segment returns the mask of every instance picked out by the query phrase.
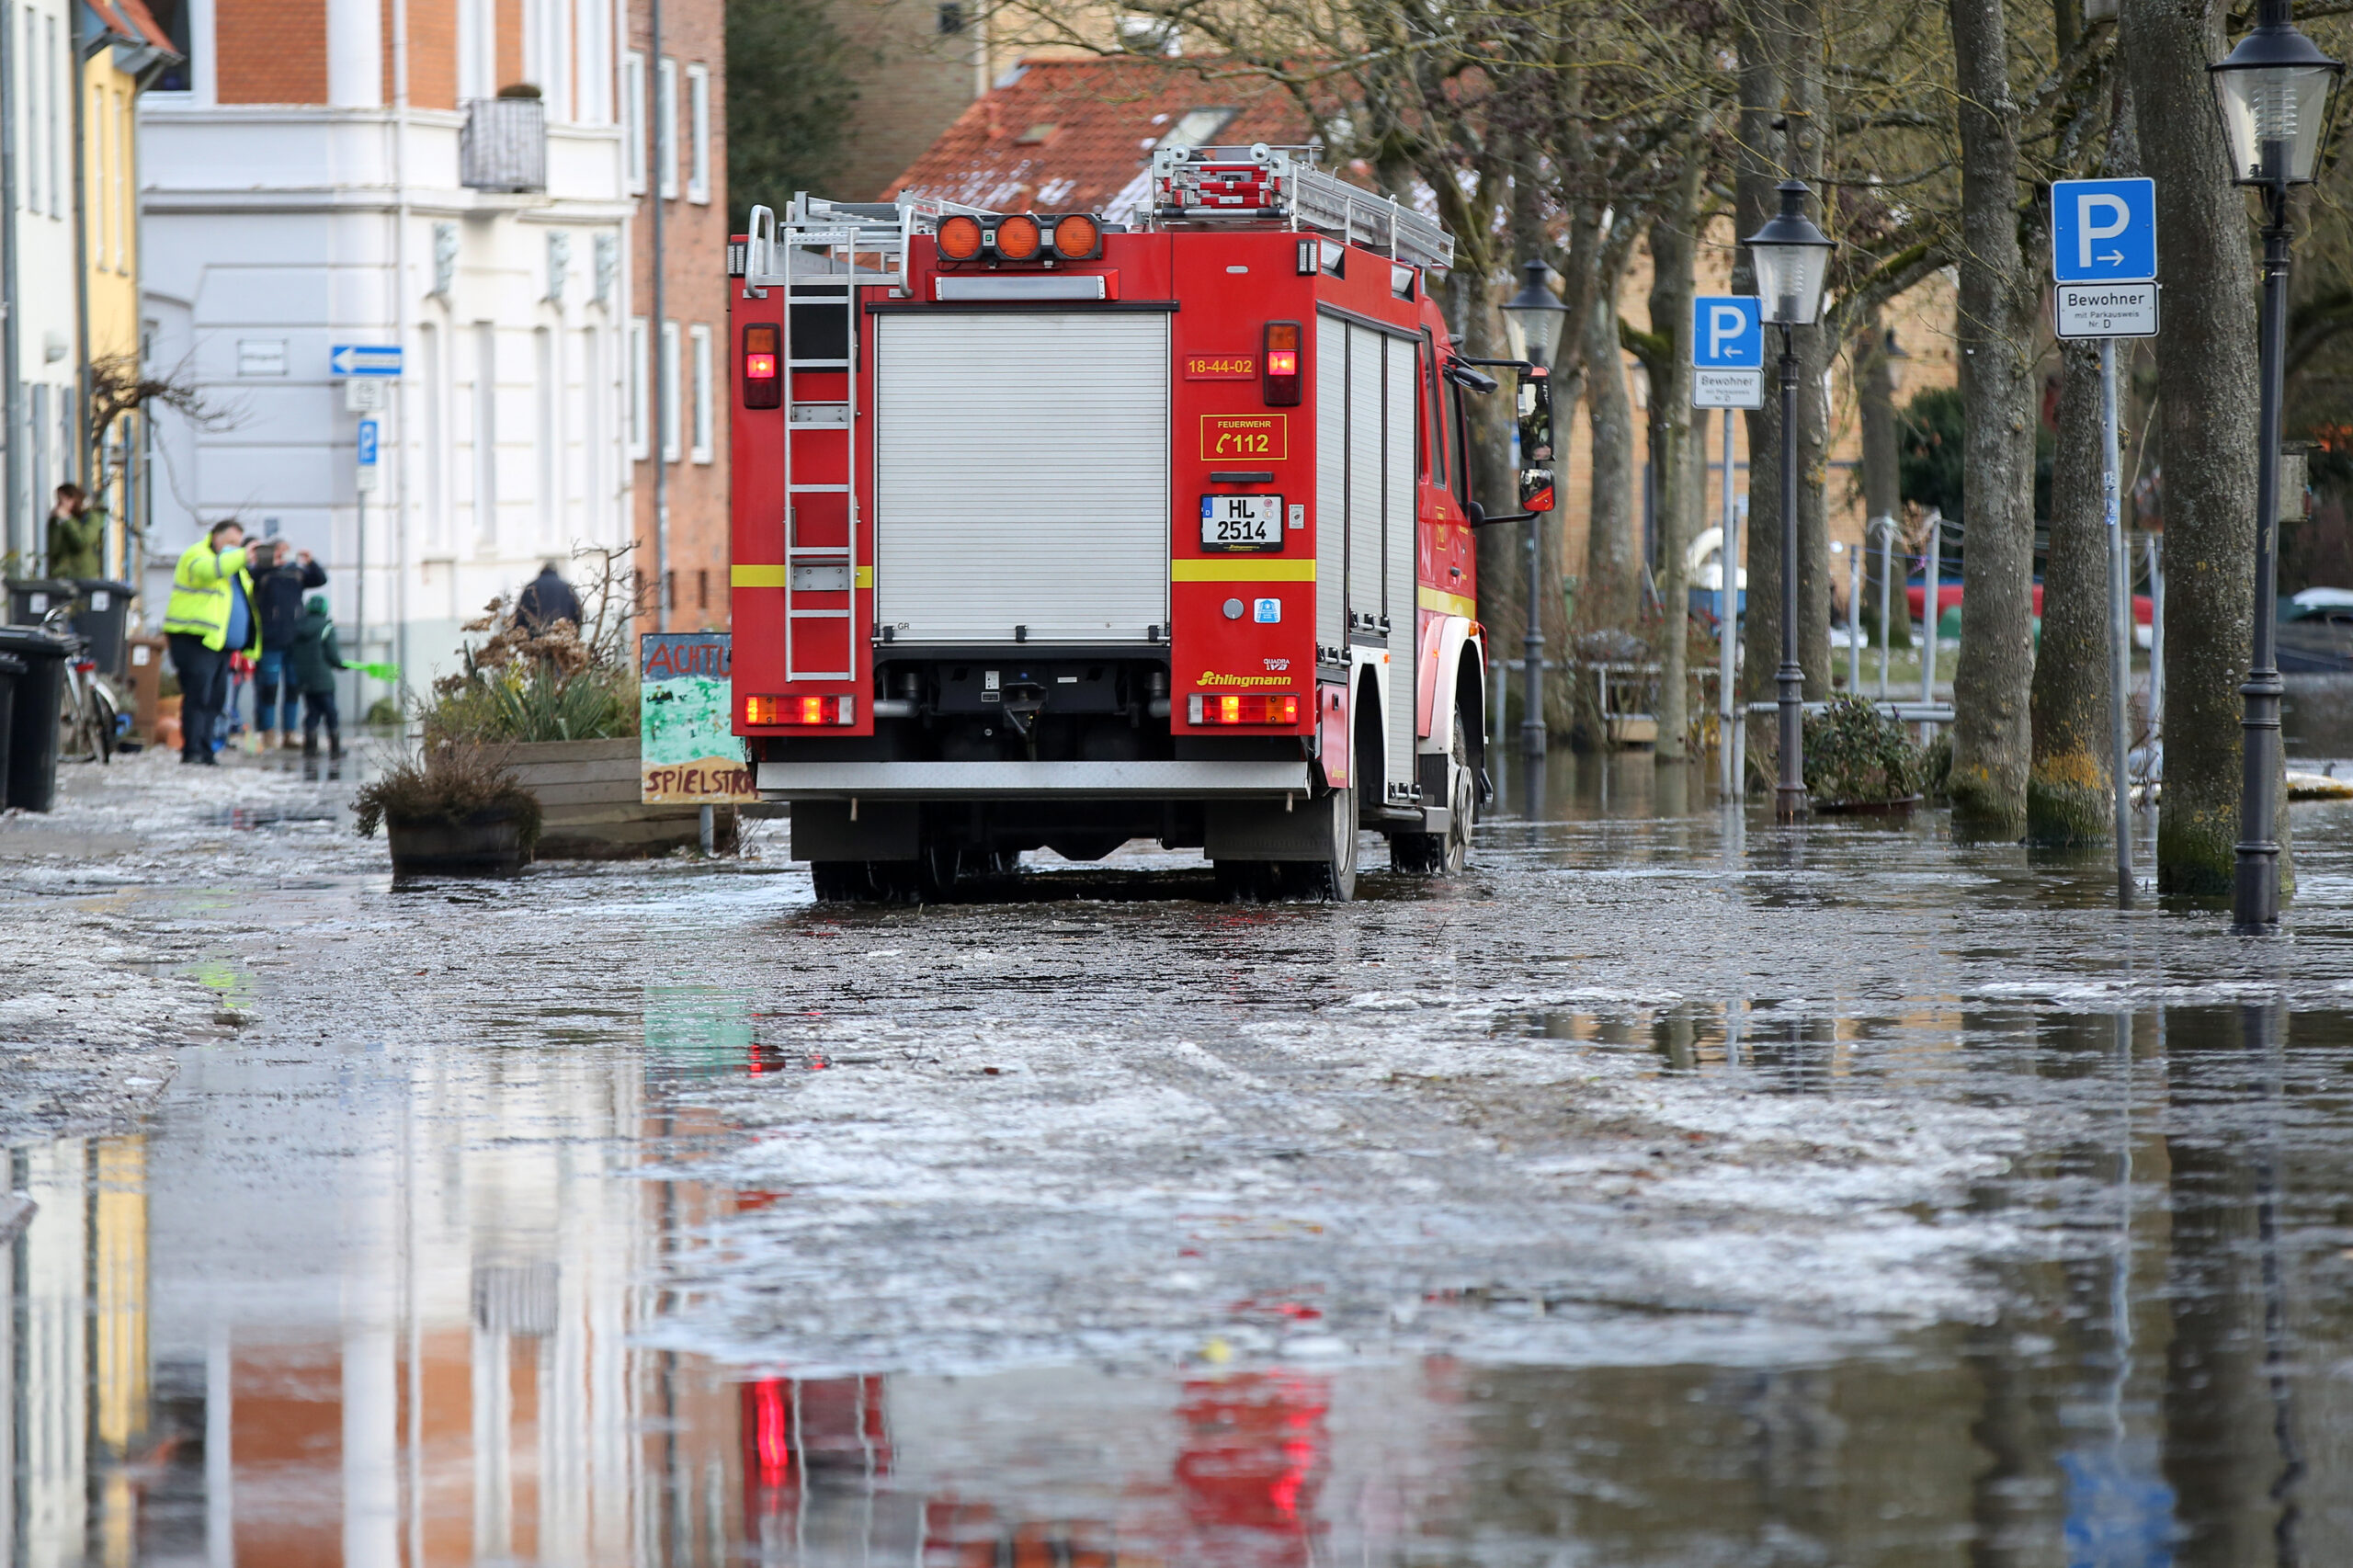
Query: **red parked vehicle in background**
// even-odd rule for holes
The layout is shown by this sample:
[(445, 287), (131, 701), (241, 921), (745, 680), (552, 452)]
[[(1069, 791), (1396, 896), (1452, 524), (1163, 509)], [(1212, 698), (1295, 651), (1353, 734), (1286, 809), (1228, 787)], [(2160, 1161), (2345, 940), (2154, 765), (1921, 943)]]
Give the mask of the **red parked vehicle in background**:
[[(1456, 356), (1427, 278), (1452, 263), (1452, 239), (1434, 222), (1264, 146), (1154, 153), (1149, 222), (1131, 232), (1089, 214), (996, 213), (922, 201), (845, 205), (800, 195), (733, 246), (733, 711), (762, 795), (792, 803), (792, 845), (824, 899), (924, 897), (1040, 846), (1086, 861), (1137, 837), (1206, 851), (1230, 895), (1351, 896), (1360, 829), (1385, 835), (1397, 869), (1442, 876), (1461, 869), (1483, 789), (1483, 635), (1475, 618), (1475, 562), (1462, 395), (1497, 383)], [(1550, 396), (1539, 370), (1521, 376), (1522, 506), (1552, 506)]]

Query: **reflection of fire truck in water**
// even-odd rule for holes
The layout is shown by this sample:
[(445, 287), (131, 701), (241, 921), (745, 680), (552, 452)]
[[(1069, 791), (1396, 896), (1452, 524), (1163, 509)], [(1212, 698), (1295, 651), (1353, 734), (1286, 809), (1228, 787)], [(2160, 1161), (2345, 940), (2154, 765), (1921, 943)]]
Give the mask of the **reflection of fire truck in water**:
[[(886, 1380), (877, 1376), (757, 1380), (742, 1385), (745, 1542), (747, 1561), (824, 1568), (835, 1563), (902, 1562), (931, 1568), (1305, 1568), (1324, 1556), (1319, 1495), (1330, 1467), (1329, 1383), (1321, 1377), (1276, 1369), (1188, 1381), (1176, 1413), (1182, 1426), (1171, 1489), (1156, 1475), (1094, 1475), (1086, 1488), (1128, 1518), (1092, 1518), (987, 1502), (961, 1489), (931, 1491), (899, 1475), (888, 1421)], [(1084, 1433), (1068, 1434), (1081, 1451), (1097, 1452)], [(1016, 1480), (1009, 1492), (1033, 1491), (1035, 1482)], [(1150, 1506), (1163, 1498), (1176, 1505), (1173, 1512)]]
[[(764, 796), (792, 802), (793, 855), (813, 863), (821, 898), (917, 897), (1038, 846), (1091, 860), (1138, 836), (1206, 851), (1231, 892), (1349, 896), (1359, 828), (1385, 835), (1399, 869), (1442, 875), (1461, 869), (1483, 782), (1483, 636), (1475, 618), (1474, 550), (1461, 392), (1496, 385), (1455, 355), (1427, 277), (1452, 263), (1452, 241), (1438, 225), (1281, 151), (1157, 151), (1146, 227), (1129, 233), (1086, 215), (998, 214), (931, 203), (843, 204), (800, 197), (733, 246), (733, 716)], [(1540, 379), (1524, 379), (1522, 506), (1551, 506), (1549, 410)]]

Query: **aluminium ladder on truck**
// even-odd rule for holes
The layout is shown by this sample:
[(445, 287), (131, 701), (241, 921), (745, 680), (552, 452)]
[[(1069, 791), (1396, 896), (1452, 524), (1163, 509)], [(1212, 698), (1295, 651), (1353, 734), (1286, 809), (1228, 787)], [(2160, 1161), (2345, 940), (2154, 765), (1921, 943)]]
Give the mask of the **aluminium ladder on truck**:
[(1260, 143), (1246, 147), (1164, 147), (1154, 150), (1151, 169), (1152, 215), (1158, 222), (1272, 219), (1351, 244), (1388, 253), (1393, 262), (1444, 271), (1453, 267), (1454, 241), (1440, 222), (1389, 197), (1380, 196), (1316, 166), (1310, 149), (1278, 149)]
[[(792, 681), (855, 679), (856, 590), (860, 583), (858, 509), (855, 478), (859, 317), (855, 294), (859, 286), (889, 284), (904, 295), (907, 242), (951, 211), (995, 217), (979, 209), (916, 198), (888, 203), (836, 203), (798, 192), (780, 216), (764, 205), (752, 208), (743, 280), (746, 290), (779, 289), (785, 300), (780, 380), (786, 422), (783, 451), (786, 679)], [(803, 398), (797, 384), (801, 374), (839, 375), (841, 395)], [(841, 596), (835, 605), (814, 608), (795, 599), (812, 593)], [(888, 271), (859, 265), (861, 257), (882, 261)], [(800, 635), (836, 630), (839, 637)]]

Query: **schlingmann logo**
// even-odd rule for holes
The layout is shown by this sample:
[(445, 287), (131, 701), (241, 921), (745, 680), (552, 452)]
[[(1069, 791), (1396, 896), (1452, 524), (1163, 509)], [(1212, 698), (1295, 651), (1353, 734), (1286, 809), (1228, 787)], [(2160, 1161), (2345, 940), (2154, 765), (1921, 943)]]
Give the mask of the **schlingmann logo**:
[(1204, 671), (1197, 679), (1197, 686), (1282, 687), (1291, 684), (1288, 675), (1240, 675)]

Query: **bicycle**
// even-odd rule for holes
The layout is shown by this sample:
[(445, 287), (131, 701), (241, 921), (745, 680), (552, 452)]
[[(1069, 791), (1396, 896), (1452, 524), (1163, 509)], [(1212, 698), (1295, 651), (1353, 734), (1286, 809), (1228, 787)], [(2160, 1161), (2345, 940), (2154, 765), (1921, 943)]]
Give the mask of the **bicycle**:
[(74, 650), (65, 665), (65, 687), (61, 704), (60, 756), (62, 760), (110, 762), (118, 733), (122, 704), (89, 656), (88, 641), (71, 626), (71, 603), (52, 608), (42, 619), (41, 630), (70, 642)]

